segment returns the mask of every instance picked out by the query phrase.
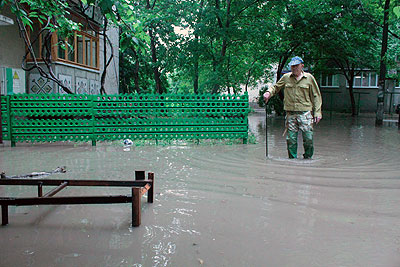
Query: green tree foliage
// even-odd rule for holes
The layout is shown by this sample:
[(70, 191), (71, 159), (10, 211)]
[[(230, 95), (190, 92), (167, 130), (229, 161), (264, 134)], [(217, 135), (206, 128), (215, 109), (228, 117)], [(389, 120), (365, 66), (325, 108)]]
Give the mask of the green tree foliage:
[[(150, 70), (156, 66), (160, 69), (160, 76), (165, 77), (163, 86), (177, 92), (224, 92), (233, 93), (245, 90), (250, 86), (260, 82), (271, 81), (270, 71), (277, 68), (279, 78), (289, 58), (295, 54), (303, 56), (309, 64), (309, 68), (316, 72), (330, 71), (334, 68), (338, 69), (339, 62), (345, 74), (354, 67), (375, 67), (372, 63), (376, 62), (376, 39), (377, 29), (367, 18), (359, 0), (331, 0), (327, 1), (315, 0), (250, 1), (194, 0), (168, 2), (164, 0), (156, 0), (151, 7), (158, 11), (153, 14), (144, 1), (137, 1), (133, 11), (136, 22), (144, 25), (143, 32), (149, 35), (150, 28), (157, 37), (156, 49), (152, 49), (151, 42), (139, 38), (145, 45), (145, 49), (141, 50), (142, 57), (133, 56), (126, 50), (127, 56), (134, 60), (130, 62), (130, 73), (136, 73), (139, 60), (140, 77), (145, 77), (141, 83), (143, 87), (156, 85), (155, 77)], [(168, 23), (173, 25), (173, 30), (168, 30)], [(157, 61), (151, 56), (156, 51)], [(129, 66), (123, 65), (124, 70), (128, 70)], [(137, 43), (132, 42), (132, 46), (137, 47)], [(133, 84), (131, 79), (127, 84)], [(334, 61), (340, 58), (340, 62)]]
[(181, 14), (185, 9), (186, 2), (162, 0), (144, 0), (140, 1), (126, 1), (120, 4), (117, 8), (120, 18), (116, 23), (120, 24), (121, 32), (121, 51), (122, 64), (119, 65), (122, 72), (121, 81), (122, 92), (156, 92), (161, 93), (166, 92), (169, 86), (169, 77), (175, 70), (176, 61), (180, 51), (179, 42), (181, 41), (175, 29), (180, 23)]
[[(396, 60), (396, 55), (400, 55), (400, 10), (399, 1), (390, 1), (388, 13), (388, 42), (387, 53), (384, 59), (386, 65), (388, 70), (395, 69), (397, 68), (398, 63)], [(384, 1), (370, 0), (364, 0), (363, 3), (364, 13), (368, 15), (369, 20), (373, 22), (379, 29), (379, 38), (378, 42), (381, 42), (383, 28), (384, 18)], [(399, 78), (393, 73), (387, 75), (390, 78)]]
[(360, 74), (360, 70), (364, 68), (372, 69), (376, 69), (378, 60), (377, 56), (378, 54), (376, 38), (378, 31), (377, 27), (365, 16), (362, 6), (359, 0), (340, 2), (335, 0), (331, 1), (324, 1), (324, 16), (320, 18), (320, 22), (324, 24), (323, 31), (319, 32), (319, 37), (316, 42), (310, 44), (310, 51), (315, 61), (315, 73), (331, 73), (336, 70), (337, 73), (344, 75), (349, 86), (349, 94), (352, 110), (352, 114), (356, 116), (356, 108), (353, 90), (353, 81), (355, 76)]

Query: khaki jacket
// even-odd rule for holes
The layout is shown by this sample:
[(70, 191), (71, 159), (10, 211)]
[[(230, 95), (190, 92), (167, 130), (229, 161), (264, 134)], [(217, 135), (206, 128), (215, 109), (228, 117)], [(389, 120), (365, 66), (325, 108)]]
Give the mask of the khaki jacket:
[(290, 73), (284, 74), (279, 81), (268, 89), (272, 96), (276, 94), (284, 88), (284, 111), (312, 111), (314, 117), (322, 117), (321, 107), (322, 105), (322, 99), (320, 91), (317, 83), (313, 75), (303, 72), (303, 76), (298, 82), (291, 72)]

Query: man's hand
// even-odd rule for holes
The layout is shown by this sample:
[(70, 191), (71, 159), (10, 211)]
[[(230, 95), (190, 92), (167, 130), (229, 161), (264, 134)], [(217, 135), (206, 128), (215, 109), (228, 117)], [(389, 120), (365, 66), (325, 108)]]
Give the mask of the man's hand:
[(322, 118), (323, 117), (314, 117), (314, 123), (318, 124), (319, 122)]
[(264, 101), (266, 104), (271, 96), (270, 91), (269, 93), (268, 91), (264, 93), (263, 96)]

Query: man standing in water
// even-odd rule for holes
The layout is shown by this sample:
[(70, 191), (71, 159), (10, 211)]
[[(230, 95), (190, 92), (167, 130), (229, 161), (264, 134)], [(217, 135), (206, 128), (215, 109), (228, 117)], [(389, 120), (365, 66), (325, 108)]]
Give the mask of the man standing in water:
[(321, 108), (322, 104), (322, 97), (317, 83), (314, 77), (310, 74), (303, 71), (304, 66), (303, 61), (300, 57), (296, 56), (291, 59), (288, 65), (290, 66), (291, 72), (283, 75), (277, 83), (269, 88), (263, 95), (265, 103), (267, 103), (270, 97), (276, 94), (282, 89), (284, 88), (284, 109), (286, 112), (286, 125), (287, 135), (286, 139), (289, 158), (297, 158), (297, 142), (299, 128), (302, 132), (304, 150), (305, 152), (303, 156), (306, 159), (311, 159), (314, 151), (313, 142), (313, 123), (318, 123), (322, 118)]

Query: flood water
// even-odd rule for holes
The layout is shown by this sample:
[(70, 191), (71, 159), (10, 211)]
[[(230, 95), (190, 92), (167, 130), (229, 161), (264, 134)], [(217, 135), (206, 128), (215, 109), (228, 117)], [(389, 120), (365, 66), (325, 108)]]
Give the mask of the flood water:
[[(372, 115), (353, 119), (347, 116), (339, 116), (331, 120), (326, 117), (315, 129), (315, 154), (313, 160), (287, 160), (286, 143), (283, 136), (283, 119), (268, 118), (268, 142), (269, 158), (265, 154), (265, 113), (256, 113), (249, 116), (249, 124), (253, 135), (250, 144), (211, 142), (134, 145), (126, 148), (121, 143), (99, 143), (95, 148), (88, 144), (19, 144), (14, 148), (0, 145), (0, 170), (11, 176), (52, 170), (59, 166), (66, 166), (67, 173), (47, 176), (54, 179), (93, 179), (124, 180), (133, 179), (135, 169), (155, 172), (155, 202), (149, 205), (142, 197), (142, 225), (136, 228), (131, 227), (131, 204), (9, 207), (9, 225), (0, 227), (0, 266), (394, 266), (400, 266), (400, 133), (395, 122), (376, 129)], [(63, 190), (56, 196), (87, 195), (131, 194), (128, 188), (93, 188), (72, 187)], [(11, 187), (0, 186), (0, 196), (36, 196), (38, 188), (26, 186)], [(299, 146), (299, 156), (303, 152)]]

